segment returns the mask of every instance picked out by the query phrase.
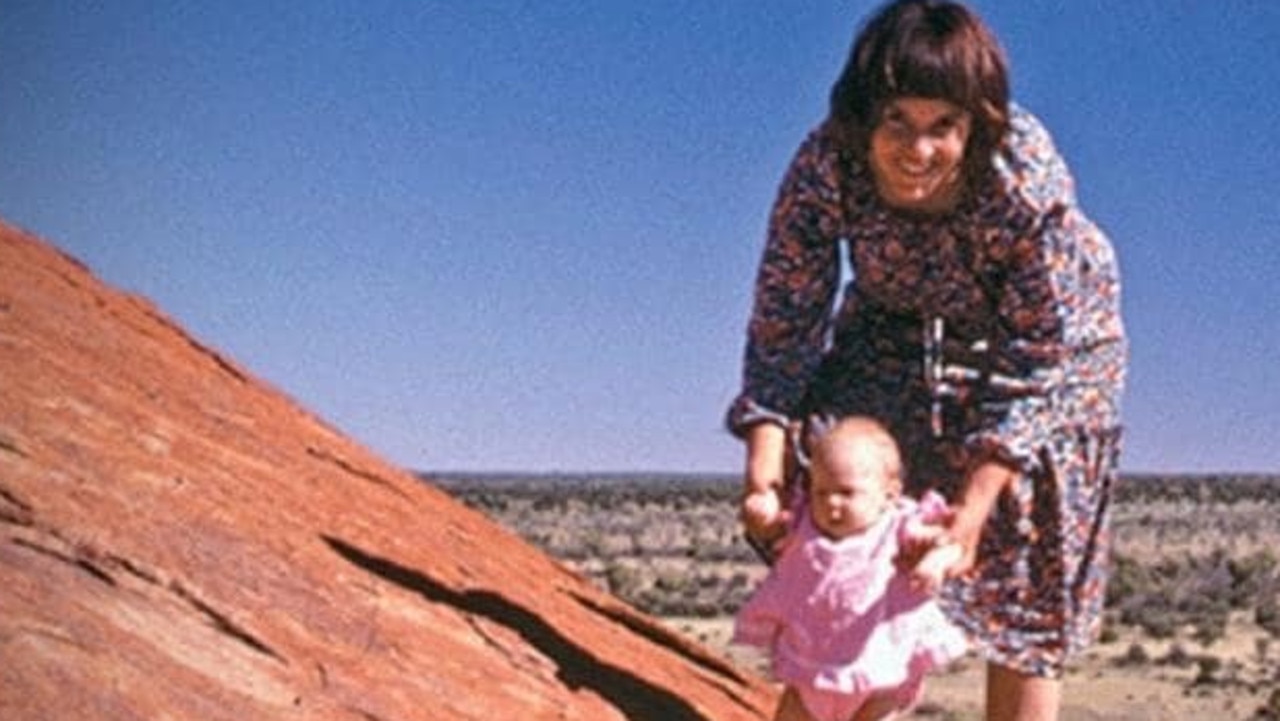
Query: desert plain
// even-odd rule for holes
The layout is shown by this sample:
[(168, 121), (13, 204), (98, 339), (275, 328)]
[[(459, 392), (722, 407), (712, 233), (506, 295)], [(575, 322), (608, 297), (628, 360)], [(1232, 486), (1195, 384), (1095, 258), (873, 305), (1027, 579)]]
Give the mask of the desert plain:
[[(1192, 718), (1278, 720), (1280, 709), (1280, 475), (1150, 475), (1125, 476), (1115, 490), (1112, 521), (1115, 541), (1105, 623), (1101, 640), (1069, 669), (1064, 688), (1063, 721), (1160, 721)], [(766, 571), (741, 537), (736, 520), (737, 483), (730, 477), (623, 474), (599, 476), (428, 474), (428, 478), (589, 579), (737, 664), (768, 676), (766, 664), (752, 651), (729, 643), (733, 614)], [(982, 718), (983, 662), (969, 657), (930, 679), (924, 699), (911, 718), (970, 721)]]

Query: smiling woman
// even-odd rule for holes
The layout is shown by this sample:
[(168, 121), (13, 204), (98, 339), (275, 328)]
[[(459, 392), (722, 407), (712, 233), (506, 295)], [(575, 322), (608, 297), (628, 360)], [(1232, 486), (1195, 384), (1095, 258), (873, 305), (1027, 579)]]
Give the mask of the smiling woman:
[(886, 203), (896, 208), (933, 213), (944, 212), (956, 204), (964, 187), (962, 180), (962, 165), (971, 130), (971, 115), (948, 101), (925, 98), (895, 98), (886, 105), (881, 118), (872, 131), (868, 151), (868, 164), (874, 178), (877, 192)]
[[(740, 513), (749, 536), (767, 546), (789, 531), (780, 498), (787, 485), (810, 488), (808, 431), (853, 416), (871, 416), (889, 430), (904, 450), (907, 493), (938, 491), (954, 505), (944, 530), (932, 538), (938, 549), (954, 540), (962, 548), (941, 593), (941, 605), (988, 660), (988, 719), (1056, 719), (1065, 664), (1097, 636), (1106, 578), (1107, 508), (1118, 455), (1119, 403), (1128, 349), (1119, 312), (1119, 278), (1111, 244), (1077, 204), (1072, 179), (1043, 126), (1009, 99), (1004, 54), (980, 19), (964, 5), (946, 0), (898, 0), (887, 5), (865, 25), (832, 92), (829, 116), (801, 145), (785, 176), (772, 212), (747, 335), (742, 391), (728, 411), (728, 427), (746, 441), (745, 491)], [(805, 718), (801, 710), (784, 704), (776, 718)], [(838, 266), (848, 256), (851, 273)]]

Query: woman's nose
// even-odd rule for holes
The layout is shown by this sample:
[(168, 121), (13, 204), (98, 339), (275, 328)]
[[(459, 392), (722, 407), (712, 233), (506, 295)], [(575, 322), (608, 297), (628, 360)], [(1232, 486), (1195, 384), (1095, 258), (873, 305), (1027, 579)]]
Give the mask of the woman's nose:
[(914, 133), (908, 145), (908, 150), (913, 158), (923, 161), (927, 161), (931, 157), (934, 152), (933, 140), (926, 133)]

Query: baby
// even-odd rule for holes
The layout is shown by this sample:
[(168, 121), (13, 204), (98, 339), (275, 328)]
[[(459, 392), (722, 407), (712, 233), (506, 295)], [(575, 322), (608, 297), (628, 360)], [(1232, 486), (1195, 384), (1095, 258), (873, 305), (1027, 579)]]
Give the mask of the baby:
[[(958, 544), (942, 542), (926, 525), (940, 523), (948, 511), (941, 497), (931, 493), (918, 502), (901, 495), (901, 461), (895, 441), (881, 425), (867, 418), (849, 417), (838, 421), (812, 443), (809, 487), (799, 500), (791, 531), (781, 544), (772, 570), (736, 617), (735, 642), (762, 647), (770, 653), (774, 673), (786, 686), (774, 721), (865, 721), (888, 718), (913, 706), (920, 697), (925, 673), (960, 657), (968, 648), (964, 636), (943, 615), (927, 591), (937, 587), (962, 554)], [(895, 563), (901, 545), (926, 538), (927, 549), (910, 570), (900, 570)]]

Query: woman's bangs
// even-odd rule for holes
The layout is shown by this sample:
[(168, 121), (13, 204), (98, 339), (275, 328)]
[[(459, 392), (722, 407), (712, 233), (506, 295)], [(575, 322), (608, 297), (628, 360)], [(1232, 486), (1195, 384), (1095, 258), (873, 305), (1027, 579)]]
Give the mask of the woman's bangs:
[(883, 71), (887, 89), (886, 97), (911, 96), (945, 100), (972, 111), (980, 105), (980, 98), (967, 63), (949, 48), (914, 48), (909, 44), (887, 57)]

